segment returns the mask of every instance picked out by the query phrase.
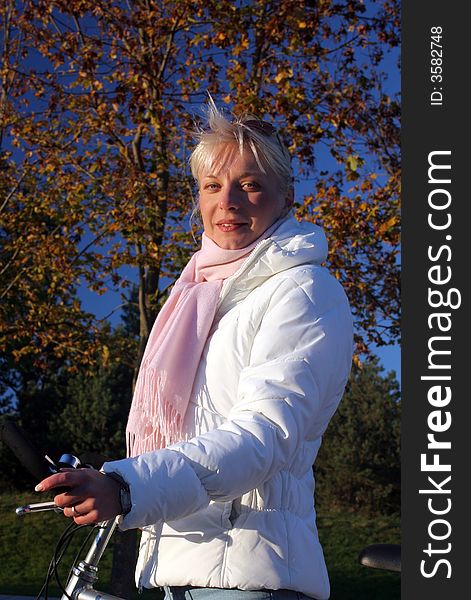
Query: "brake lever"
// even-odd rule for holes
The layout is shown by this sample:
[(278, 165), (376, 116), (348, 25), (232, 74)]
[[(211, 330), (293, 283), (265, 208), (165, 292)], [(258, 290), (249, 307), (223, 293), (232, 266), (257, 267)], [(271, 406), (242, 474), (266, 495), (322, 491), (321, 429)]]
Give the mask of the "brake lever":
[[(62, 468), (75, 469), (82, 468), (82, 466), (79, 458), (71, 454), (63, 454), (56, 463), (47, 455), (44, 456), (49, 466), (49, 470), (51, 474), (59, 473)], [(70, 489), (68, 486), (57, 487), (52, 490), (55, 495), (65, 493)]]

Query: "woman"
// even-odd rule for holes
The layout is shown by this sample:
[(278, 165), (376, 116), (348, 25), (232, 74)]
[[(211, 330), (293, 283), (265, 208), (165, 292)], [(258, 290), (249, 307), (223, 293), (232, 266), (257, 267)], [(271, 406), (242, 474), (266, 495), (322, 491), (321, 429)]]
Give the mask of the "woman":
[(347, 300), (338, 282), (321, 266), (327, 251), (325, 236), (318, 226), (297, 222), (290, 214), (293, 198), (289, 155), (270, 124), (248, 117), (229, 121), (211, 103), (207, 128), (198, 132), (199, 141), (191, 157), (191, 168), (199, 188), (199, 204), (204, 230), (202, 249), (192, 257), (155, 323), (140, 370), (127, 430), (130, 458), (104, 464), (103, 473), (84, 470), (53, 475), (42, 482), (40, 491), (67, 484), (71, 491), (54, 499), (78, 523), (93, 523), (122, 514), (120, 528), (144, 528), (136, 575), (139, 587), (166, 586), (169, 598), (222, 598), (228, 594), (284, 600), (302, 594), (323, 600), (329, 597), (329, 582), (315, 524), (313, 464), (325, 429), (340, 400), (349, 373), (352, 351), (352, 322)]

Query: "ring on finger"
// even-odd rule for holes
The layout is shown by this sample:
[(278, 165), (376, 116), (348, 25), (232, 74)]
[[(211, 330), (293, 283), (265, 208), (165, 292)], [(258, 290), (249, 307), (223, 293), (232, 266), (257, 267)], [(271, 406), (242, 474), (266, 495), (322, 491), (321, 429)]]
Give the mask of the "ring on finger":
[(76, 510), (75, 504), (73, 507), (72, 505), (72, 512), (74, 517), (79, 516), (82, 514), (80, 513)]

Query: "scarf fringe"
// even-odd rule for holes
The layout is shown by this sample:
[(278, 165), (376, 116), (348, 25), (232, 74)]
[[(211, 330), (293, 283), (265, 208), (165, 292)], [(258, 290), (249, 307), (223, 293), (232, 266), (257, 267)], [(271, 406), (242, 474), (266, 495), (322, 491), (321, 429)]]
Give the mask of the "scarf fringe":
[(174, 399), (170, 398), (166, 395), (167, 385), (167, 378), (166, 373), (158, 372), (148, 366), (144, 369), (141, 368), (136, 385), (135, 398), (129, 416), (126, 432), (127, 456), (134, 456), (157, 449), (162, 448), (181, 440), (181, 433), (183, 417), (175, 408), (173, 403)]

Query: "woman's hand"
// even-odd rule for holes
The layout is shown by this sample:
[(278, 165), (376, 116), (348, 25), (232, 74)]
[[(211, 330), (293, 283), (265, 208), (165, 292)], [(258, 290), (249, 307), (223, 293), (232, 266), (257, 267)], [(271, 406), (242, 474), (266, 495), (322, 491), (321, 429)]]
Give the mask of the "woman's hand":
[(54, 497), (55, 504), (63, 509), (65, 516), (73, 518), (78, 525), (87, 525), (112, 519), (121, 513), (120, 492), (120, 483), (99, 471), (83, 468), (85, 469), (63, 469), (59, 472), (43, 480), (36, 486), (35, 491), (46, 492), (58, 487), (68, 487), (67, 491), (59, 494)]

